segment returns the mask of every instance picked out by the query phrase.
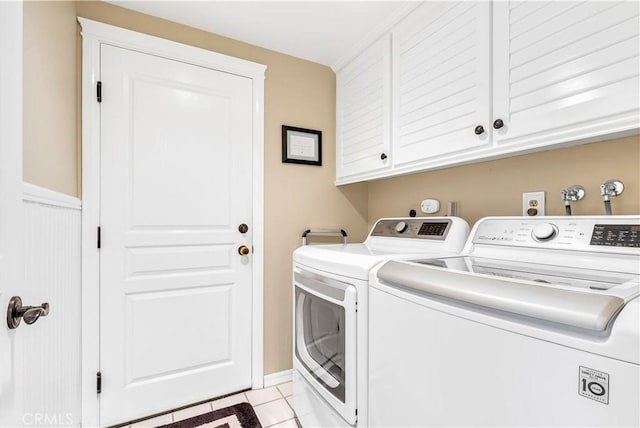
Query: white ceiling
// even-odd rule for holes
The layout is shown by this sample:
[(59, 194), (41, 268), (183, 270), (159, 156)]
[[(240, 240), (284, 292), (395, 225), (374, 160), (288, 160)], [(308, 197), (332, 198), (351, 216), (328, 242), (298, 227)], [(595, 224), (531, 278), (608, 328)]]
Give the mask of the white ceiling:
[(391, 23), (411, 5), (410, 1), (238, 1), (128, 1), (116, 0), (108, 2), (130, 9), (190, 26), (269, 49), (329, 66), (333, 66), (347, 55), (373, 31)]

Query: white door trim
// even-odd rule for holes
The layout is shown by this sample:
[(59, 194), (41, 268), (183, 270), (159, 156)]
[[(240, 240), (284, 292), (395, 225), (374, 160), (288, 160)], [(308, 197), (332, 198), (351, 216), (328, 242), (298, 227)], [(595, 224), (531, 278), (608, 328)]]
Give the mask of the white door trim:
[(99, 368), (99, 253), (96, 247), (96, 234), (99, 223), (100, 201), (100, 107), (96, 100), (96, 82), (100, 80), (100, 45), (104, 43), (166, 58), (251, 78), (253, 83), (253, 206), (252, 333), (252, 388), (263, 387), (263, 275), (264, 199), (264, 78), (266, 66), (259, 64), (86, 19), (78, 17), (82, 31), (82, 185), (83, 193), (82, 232), (82, 426), (99, 426), (99, 403), (96, 391), (96, 374)]

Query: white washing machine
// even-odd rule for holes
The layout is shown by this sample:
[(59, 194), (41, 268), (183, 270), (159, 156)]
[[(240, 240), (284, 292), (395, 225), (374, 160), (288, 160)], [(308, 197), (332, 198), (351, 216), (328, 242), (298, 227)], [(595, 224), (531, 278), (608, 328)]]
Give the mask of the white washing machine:
[(583, 426), (640, 426), (640, 216), (600, 216), (596, 217), (486, 218), (476, 223), (461, 256), (386, 262), (372, 271), (370, 293), (369, 388), (370, 425), (378, 427), (399, 426)]
[(293, 254), (294, 303), (293, 384), (294, 411), (303, 427), (350, 427), (367, 425), (367, 334), (368, 308), (367, 301), (369, 272), (378, 263), (395, 258), (438, 256), (456, 254), (462, 249), (469, 232), (469, 226), (463, 219), (453, 217), (381, 219), (375, 224), (365, 242), (357, 244), (315, 245), (299, 247)]

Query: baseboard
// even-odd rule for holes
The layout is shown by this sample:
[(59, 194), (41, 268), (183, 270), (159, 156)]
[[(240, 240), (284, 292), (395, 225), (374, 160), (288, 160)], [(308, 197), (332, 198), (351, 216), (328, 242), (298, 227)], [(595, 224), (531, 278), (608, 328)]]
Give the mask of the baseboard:
[(264, 386), (265, 388), (276, 385), (288, 382), (292, 380), (292, 369), (274, 373), (264, 376)]

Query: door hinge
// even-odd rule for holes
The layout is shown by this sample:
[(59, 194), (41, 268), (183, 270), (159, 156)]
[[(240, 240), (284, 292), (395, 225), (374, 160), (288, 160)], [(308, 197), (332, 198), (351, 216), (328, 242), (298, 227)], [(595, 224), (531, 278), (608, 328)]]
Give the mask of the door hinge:
[(99, 81), (97, 83), (97, 100), (100, 104), (102, 101), (102, 83), (103, 82)]
[(97, 228), (97, 248), (100, 249), (101, 247), (101, 228), (99, 225)]
[(102, 376), (100, 371), (98, 371), (96, 375), (96, 382), (97, 394), (99, 394), (101, 393), (102, 385)]

